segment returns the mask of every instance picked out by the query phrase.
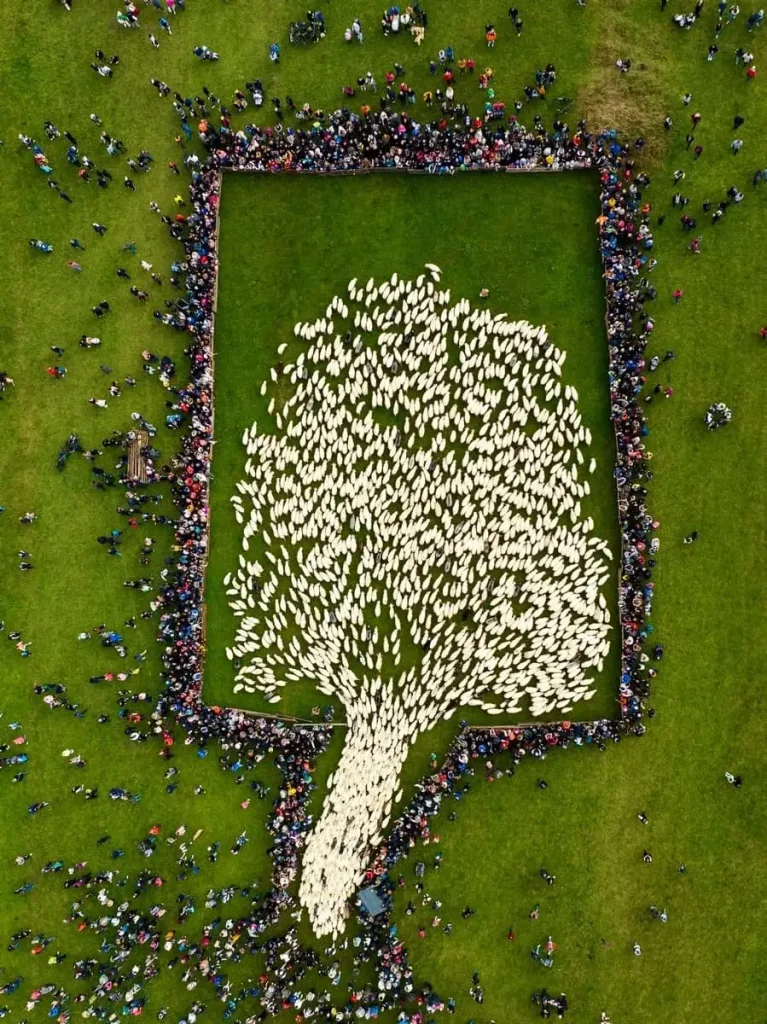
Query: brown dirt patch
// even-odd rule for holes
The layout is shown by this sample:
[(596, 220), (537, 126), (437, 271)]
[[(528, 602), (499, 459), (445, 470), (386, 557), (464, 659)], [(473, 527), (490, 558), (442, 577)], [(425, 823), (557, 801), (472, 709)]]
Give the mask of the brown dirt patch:
[[(598, 36), (590, 59), (591, 74), (578, 93), (576, 107), (578, 114), (586, 119), (590, 129), (617, 128), (623, 138), (632, 140), (640, 136), (647, 140), (642, 162), (652, 165), (660, 162), (666, 150), (666, 134), (663, 128), (663, 121), (666, 113), (664, 99), (666, 79), (666, 36), (655, 23), (648, 24), (646, 32), (638, 32), (637, 19), (631, 13), (631, 0), (610, 0), (609, 8), (602, 7), (598, 16)], [(623, 74), (614, 64), (619, 58), (632, 60), (631, 72)]]

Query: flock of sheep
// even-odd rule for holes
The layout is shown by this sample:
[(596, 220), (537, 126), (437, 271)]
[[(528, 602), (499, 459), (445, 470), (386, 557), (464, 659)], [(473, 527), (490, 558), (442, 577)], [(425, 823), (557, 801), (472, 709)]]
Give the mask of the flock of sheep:
[(548, 342), (545, 330), (450, 298), (433, 264), (416, 281), (350, 282), (347, 297), (334, 296), (322, 318), (297, 324), (287, 363), (271, 370), (276, 392), (267, 406), (277, 431), (254, 424), (243, 436), (248, 458), (232, 504), (244, 531), (238, 569), (224, 580), (239, 627), (228, 656), (238, 662), (235, 690), (260, 691), (273, 703), (289, 683), (305, 679), (343, 703), (347, 719), (346, 746), (305, 852), (300, 894), (317, 934), (335, 934), (343, 927), (344, 909), (389, 818), (402, 766), (415, 738), (463, 705), (475, 705), (494, 715), (564, 713), (593, 694), (592, 682), (610, 647), (610, 613), (602, 590), (610, 571), (610, 551), (581, 509), (595, 461), (583, 455), (591, 439), (579, 416), (576, 390), (560, 380), (565, 354)]

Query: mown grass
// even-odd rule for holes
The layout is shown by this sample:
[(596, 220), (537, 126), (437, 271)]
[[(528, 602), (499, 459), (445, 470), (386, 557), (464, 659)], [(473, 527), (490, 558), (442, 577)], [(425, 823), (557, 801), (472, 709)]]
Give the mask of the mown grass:
[[(178, 743), (179, 791), (166, 795), (157, 741), (132, 745), (123, 734), (112, 691), (87, 684), (88, 676), (120, 665), (115, 656), (74, 639), (80, 630), (105, 621), (115, 626), (147, 604), (120, 582), (139, 573), (137, 537), (127, 540), (121, 565), (107, 557), (93, 538), (116, 524), (117, 495), (90, 491), (86, 464), (75, 461), (57, 475), (54, 455), (71, 429), (95, 445), (137, 409), (161, 423), (166, 395), (139, 371), (143, 347), (181, 359), (181, 338), (160, 330), (113, 276), (120, 262), (139, 273), (119, 247), (131, 238), (162, 273), (177, 253), (147, 205), (152, 198), (168, 211), (183, 183), (163, 169), (178, 154), (176, 117), (147, 83), (152, 75), (193, 96), (204, 83), (224, 97), (256, 74), (267, 92), (330, 107), (341, 98), (340, 87), (371, 67), (378, 79), (398, 59), (419, 92), (433, 84), (425, 65), (429, 55), (448, 43), (484, 63), (483, 24), (495, 19), (500, 39), (492, 55), (498, 96), (511, 103), (538, 68), (553, 60), (560, 74), (552, 93), (579, 97), (569, 117), (581, 112), (658, 136), (650, 201), (670, 218), (656, 234), (656, 349), (678, 353), (659, 378), (676, 388), (673, 401), (649, 407), (655, 471), (651, 507), (662, 523), (656, 622), (667, 649), (654, 699), (657, 714), (645, 739), (598, 754), (570, 752), (519, 769), (516, 779), (486, 786), (478, 776), (454, 823), (439, 822), (446, 856), (441, 875), (427, 887), (444, 900), (443, 920), (455, 919), (454, 935), (417, 940), (412, 930), (424, 917), (398, 917), (420, 975), (458, 996), (460, 1014), (480, 1022), (525, 1019), (532, 986), (569, 992), (573, 1019), (593, 1021), (605, 1007), (616, 1021), (686, 1024), (705, 1019), (759, 1024), (767, 995), (760, 949), (765, 928), (762, 873), (765, 838), (763, 677), (765, 432), (759, 328), (767, 319), (763, 287), (767, 233), (764, 193), (749, 187), (754, 168), (766, 165), (767, 112), (760, 80), (748, 87), (731, 51), (748, 44), (763, 61), (764, 37), (745, 34), (744, 17), (724, 30), (716, 63), (704, 59), (717, 15), (712, 3), (692, 32), (675, 32), (656, 0), (590, 0), (585, 10), (566, 0), (520, 7), (526, 25), (518, 39), (498, 3), (432, 5), (425, 48), (377, 35), (378, 4), (333, 0), (327, 40), (307, 51), (285, 49), (280, 67), (268, 65), (267, 46), (303, 8), (240, 1), (189, 3), (156, 53), (141, 33), (119, 32), (113, 10), (91, 0), (76, 1), (73, 13), (7, 0), (0, 11), (0, 138), (0, 218), (4, 255), (0, 268), (0, 364), (17, 382), (0, 407), (0, 572), (0, 618), (33, 640), (33, 657), (23, 661), (0, 636), (1, 728), (20, 720), (30, 743), (29, 777), (18, 787), (0, 773), (0, 937), (26, 925), (46, 931), (71, 957), (59, 968), (1, 948), (2, 979), (24, 974), (22, 992), (6, 998), (12, 1021), (24, 1019), (23, 992), (49, 979), (71, 986), (70, 964), (78, 955), (95, 955), (96, 942), (62, 924), (69, 901), (57, 878), (36, 874), (46, 859), (88, 859), (93, 869), (113, 865), (97, 836), (110, 832), (132, 876), (145, 864), (134, 844), (152, 823), (205, 829), (198, 844), (220, 838), (225, 851), (247, 821), (251, 842), (236, 861), (229, 854), (179, 883), (173, 847), (165, 846), (148, 864), (167, 877), (169, 907), (180, 889), (201, 896), (209, 885), (266, 877), (265, 803), (242, 810), (243, 788)], [(19, 130), (41, 137), (45, 117), (74, 132), (86, 152), (118, 180), (109, 192), (78, 185), (60, 142), (44, 146), (74, 206), (59, 201), (14, 140)], [(134, 196), (119, 186), (125, 166), (102, 155), (91, 111), (132, 150), (149, 147), (157, 162)], [(675, 168), (687, 171), (684, 187), (704, 234), (702, 256), (688, 254), (669, 202)], [(99, 361), (139, 378), (139, 386), (101, 415), (86, 404), (89, 395), (106, 393)], [(45, 710), (30, 688), (49, 679), (65, 682), (70, 698), (90, 707), (84, 720)], [(148, 1014), (167, 1004), (180, 1017), (193, 999), (172, 971), (151, 985)], [(137, 630), (129, 653), (149, 648), (139, 685), (156, 693), (159, 667), (151, 622)], [(713, 230), (698, 209), (703, 198), (718, 200), (732, 183), (748, 194)], [(82, 353), (75, 340), (94, 326), (89, 307), (105, 297), (115, 310), (101, 327), (102, 352)], [(732, 427), (707, 436), (700, 421), (707, 403), (722, 398), (735, 410)], [(552, 973), (534, 972), (528, 949), (551, 933), (560, 946)], [(98, 80), (88, 67), (95, 47), (121, 54), (122, 64), (113, 82)], [(693, 108), (704, 114), (696, 134), (705, 154), (693, 162), (682, 141)], [(368, 32), (364, 47), (345, 46), (340, 32), (359, 13)], [(66, 381), (47, 380), (51, 343), (65, 346)], [(88, 245), (80, 277), (66, 268), (72, 234)], [(144, 794), (138, 805), (108, 802), (105, 790), (118, 784)], [(190, 49), (202, 41), (223, 54), (219, 65), (199, 66)], [(466, 994), (473, 968), (481, 971), (487, 1002), (476, 1008)], [(648, 70), (610, 78), (610, 62), (627, 55)], [(77, 782), (102, 787), (102, 798), (86, 805), (68, 791)], [(729, 154), (733, 115), (745, 116), (741, 156)], [(645, 909), (651, 901), (669, 907), (669, 924), (654, 929)], [(90, 761), (83, 773), (68, 766), (59, 751), (78, 749)], [(49, 259), (29, 250), (29, 237), (45, 237), (56, 245)], [(31, 549), (36, 571), (18, 575), (16, 550)], [(746, 784), (736, 793), (722, 780), (724, 768), (742, 771)], [(52, 804), (38, 819), (26, 816), (26, 806), (41, 798)], [(37, 525), (24, 529), (16, 519), (30, 507), (41, 513)], [(544, 888), (537, 873), (542, 865), (559, 876), (554, 890)], [(667, 137), (654, 119), (660, 108), (677, 122)], [(156, 529), (155, 574), (169, 539)], [(27, 877), (37, 882), (30, 897), (11, 894)], [(466, 900), (479, 910), (469, 923), (456, 918)], [(680, 540), (693, 527), (702, 532), (698, 544), (686, 549)], [(14, 867), (14, 854), (35, 851), (27, 870)], [(103, 241), (89, 231), (94, 219), (110, 227)], [(470, 81), (458, 85), (474, 105), (480, 97)], [(537, 927), (525, 916), (534, 902), (542, 903)], [(668, 297), (680, 285), (687, 294), (677, 308)], [(244, 961), (234, 975), (255, 974), (259, 966)], [(643, 831), (634, 816), (643, 808), (652, 823)], [(159, 446), (169, 454), (175, 441), (161, 431)], [(504, 936), (511, 923), (520, 934), (514, 946)], [(634, 937), (642, 943), (642, 958), (630, 955)], [(652, 866), (640, 862), (645, 846), (654, 854)], [(100, 712), (111, 712), (111, 724), (95, 725)], [(550, 781), (546, 792), (534, 788), (538, 775)], [(257, 256), (268, 262), (274, 237)]]

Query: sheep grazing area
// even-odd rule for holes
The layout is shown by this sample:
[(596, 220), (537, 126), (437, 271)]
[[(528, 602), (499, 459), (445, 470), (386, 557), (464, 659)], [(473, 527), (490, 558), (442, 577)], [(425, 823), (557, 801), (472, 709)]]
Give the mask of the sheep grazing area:
[(511, 1024), (559, 1014), (575, 1024), (764, 1024), (765, 677), (767, 441), (763, 378), (767, 339), (767, 35), (756, 3), (577, 0), (421, 0), (413, 9), (366, 0), (331, 0), (317, 10), (263, 0), (43, 0), (0, 3), (0, 752), (0, 1018), (4, 1023), (147, 1020), (189, 1024), (380, 1020), (390, 1024)]

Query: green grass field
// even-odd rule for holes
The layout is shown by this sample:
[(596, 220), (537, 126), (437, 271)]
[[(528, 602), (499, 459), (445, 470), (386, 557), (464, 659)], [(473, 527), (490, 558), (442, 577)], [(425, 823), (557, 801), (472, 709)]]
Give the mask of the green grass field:
[[(525, 1021), (533, 987), (568, 992), (572, 1020), (591, 1022), (606, 1008), (616, 1024), (690, 1024), (703, 1020), (760, 1024), (767, 995), (762, 959), (765, 826), (763, 704), (766, 430), (763, 394), (767, 191), (750, 186), (754, 169), (767, 166), (767, 111), (761, 78), (749, 85), (731, 57), (739, 45), (753, 49), (763, 77), (764, 35), (744, 30), (749, 7), (723, 32), (716, 62), (704, 59), (717, 20), (713, 0), (691, 32), (676, 32), (656, 0), (591, 0), (583, 10), (568, 0), (523, 0), (524, 33), (517, 39), (500, 2), (426, 4), (431, 21), (424, 48), (378, 34), (381, 4), (333, 0), (327, 40), (306, 51), (287, 47), (287, 23), (302, 7), (241, 0), (191, 0), (155, 52), (145, 37), (157, 21), (147, 8), (140, 33), (118, 30), (112, 9), (91, 0), (75, 0), (73, 12), (9, 0), (0, 8), (0, 237), (0, 366), (17, 381), (0, 405), (0, 614), (1, 742), (10, 744), (18, 720), (29, 743), (28, 777), (18, 786), (0, 772), (0, 983), (23, 974), (22, 990), (0, 999), (13, 1022), (25, 1020), (24, 994), (49, 979), (77, 993), (70, 966), (78, 956), (97, 955), (98, 939), (62, 923), (73, 897), (39, 867), (57, 858), (106, 870), (111, 848), (127, 850), (118, 866), (133, 876), (145, 865), (169, 879), (162, 898), (170, 907), (181, 890), (198, 900), (190, 932), (218, 913), (202, 906), (208, 887), (267, 879), (266, 801), (239, 807), (248, 792), (189, 747), (175, 745), (178, 791), (166, 794), (159, 742), (130, 743), (115, 705), (117, 683), (90, 686), (90, 675), (139, 665), (132, 655), (149, 651), (131, 687), (157, 694), (159, 661), (151, 620), (128, 634), (128, 661), (75, 636), (101, 622), (118, 629), (148, 601), (120, 583), (139, 574), (140, 535), (126, 530), (123, 559), (110, 559), (94, 537), (126, 522), (114, 512), (122, 496), (91, 489), (87, 464), (73, 459), (61, 475), (54, 468), (56, 453), (71, 430), (89, 447), (128, 423), (135, 409), (160, 426), (167, 395), (140, 370), (142, 348), (182, 360), (182, 338), (155, 325), (149, 312), (172, 294), (166, 283), (142, 309), (114, 273), (123, 264), (142, 288), (141, 257), (163, 275), (177, 254), (148, 201), (168, 210), (187, 183), (164, 168), (179, 157), (176, 116), (148, 84), (161, 77), (187, 96), (205, 84), (226, 99), (250, 77), (262, 77), (267, 93), (330, 107), (341, 100), (341, 86), (371, 68), (378, 79), (398, 59), (418, 92), (432, 85), (427, 60), (445, 44), (496, 68), (496, 96), (513, 103), (538, 67), (553, 61), (560, 75), (552, 95), (572, 96), (571, 125), (580, 114), (647, 136), (653, 210), (669, 218), (656, 232), (656, 350), (677, 352), (656, 379), (674, 385), (674, 399), (648, 409), (655, 474), (650, 507), (662, 524), (654, 624), (667, 647), (647, 737), (600, 753), (570, 751), (488, 786), (478, 774), (454, 821), (439, 821), (445, 866), (426, 880), (454, 934), (430, 928), (426, 912), (394, 915), (419, 975), (459, 1001), (457, 1021)], [(568, 348), (567, 370), (595, 379), (604, 363), (601, 316), (592, 185), (575, 175), (548, 179), (340, 182), (226, 179), (223, 208), (219, 357), (227, 334), (248, 353), (248, 365), (219, 359), (214, 531), (229, 513), (227, 483), (240, 473), (240, 418), (257, 418), (258, 381), (278, 332), (309, 316), (365, 262), (372, 274), (411, 271), (426, 259), (441, 263), (455, 296), (490, 286), (492, 305), (549, 326), (554, 342)], [(108, 192), (77, 182), (62, 141), (43, 145), (73, 205), (58, 200), (15, 137), (23, 131), (42, 141), (45, 118), (70, 131), (98, 166), (108, 166), (116, 181)], [(167, 837), (182, 822), (198, 839), (200, 874), (178, 880), (177, 847), (166, 845), (146, 864), (134, 845), (158, 821)], [(146, 146), (156, 161), (134, 195), (120, 186), (125, 164), (104, 154), (90, 112), (134, 154)], [(230, 667), (219, 659), (230, 624), (219, 596), (210, 602), (215, 627), (205, 693), (222, 702), (231, 691)], [(58, 967), (6, 948), (11, 933), (24, 926), (45, 932), (70, 958)], [(164, 1004), (179, 1021), (193, 998), (173, 970), (148, 985), (148, 1019)], [(702, 256), (692, 257), (669, 202), (677, 167), (703, 237)], [(87, 716), (47, 710), (32, 686), (58, 680)], [(747, 199), (713, 228), (699, 206), (736, 184)], [(725, 400), (735, 413), (729, 429), (708, 436), (702, 412), (714, 400)], [(129, 373), (140, 382), (101, 413), (86, 402)], [(240, 538), (236, 530), (216, 540), (210, 578), (225, 573)], [(441, 729), (418, 745), (410, 776), (447, 745), (452, 729)], [(113, 81), (101, 81), (88, 67), (97, 46), (123, 59)], [(550, 973), (531, 962), (528, 950), (552, 935), (559, 947)], [(705, 150), (696, 162), (683, 142), (692, 109), (704, 115), (695, 137)], [(367, 31), (363, 48), (344, 45), (342, 30), (359, 14)], [(47, 379), (51, 344), (64, 347), (65, 381)], [(487, 1001), (477, 1008), (467, 995), (473, 969), (480, 969)], [(190, 52), (200, 42), (221, 51), (218, 65), (199, 65)], [(32, 658), (22, 660), (5, 637), (13, 629), (32, 641)], [(734, 114), (745, 117), (741, 155), (729, 152)], [(168, 551), (170, 535), (155, 528), (154, 575)], [(112, 785), (143, 794), (136, 805), (108, 800)], [(69, 791), (77, 783), (100, 787), (100, 798), (87, 804)], [(89, 308), (106, 297), (114, 310), (97, 329)], [(498, 47), (486, 53), (482, 29), (492, 19), (499, 29)], [(605, 391), (580, 388), (596, 421)], [(657, 926), (646, 912), (651, 902), (668, 907), (669, 923)], [(269, 66), (266, 47), (275, 38), (284, 45), (281, 66)], [(235, 860), (227, 849), (246, 826), (251, 842)], [(457, 94), (479, 109), (477, 86), (459, 82)], [(81, 333), (100, 333), (100, 351), (78, 349)], [(251, 777), (276, 785), (276, 771), (266, 761)], [(54, 243), (50, 257), (29, 250), (32, 236)], [(17, 572), (19, 549), (31, 551), (34, 573)], [(89, 761), (81, 772), (60, 756), (68, 748)], [(157, 445), (169, 456), (177, 438), (160, 428)], [(744, 775), (740, 792), (725, 785), (725, 768)], [(319, 780), (332, 771), (338, 740), (320, 765)], [(261, 966), (241, 961), (233, 977), (256, 976)], [(636, 70), (619, 76), (613, 61), (628, 55)], [(206, 861), (205, 845), (222, 842), (218, 864)], [(328, 198), (296, 204), (292, 188)], [(33, 819), (25, 808), (43, 798), (51, 805)], [(558, 876), (551, 890), (537, 876), (543, 866)], [(245, 327), (253, 317), (275, 324), (275, 331)], [(31, 528), (17, 522), (31, 508), (41, 516)], [(88, 247), (79, 257), (66, 244), (75, 235)], [(27, 897), (12, 894), (25, 880), (37, 883)], [(467, 923), (458, 914), (467, 901), (478, 911)], [(356, 188), (364, 213), (342, 198)], [(94, 220), (109, 226), (104, 240), (89, 229)], [(695, 527), (702, 536), (687, 548), (681, 538)], [(120, 251), (129, 239), (137, 241), (137, 258)], [(31, 862), (16, 868), (14, 856), (33, 851)], [(85, 268), (78, 276), (65, 265), (74, 256)], [(678, 307), (669, 296), (679, 286), (686, 294)], [(552, 105), (537, 108), (550, 124)], [(661, 130), (668, 112), (675, 130)]]

